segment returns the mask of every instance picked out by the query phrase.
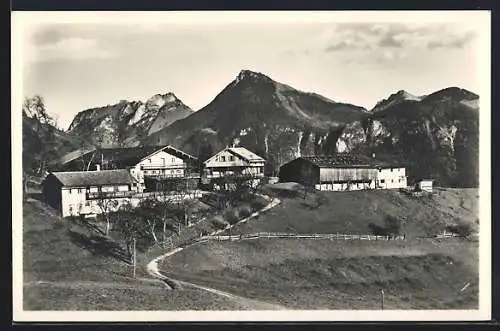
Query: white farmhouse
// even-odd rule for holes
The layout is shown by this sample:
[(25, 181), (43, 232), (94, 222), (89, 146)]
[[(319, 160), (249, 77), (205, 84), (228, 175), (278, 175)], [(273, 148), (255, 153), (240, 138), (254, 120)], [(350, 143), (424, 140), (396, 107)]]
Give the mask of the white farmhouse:
[(127, 202), (136, 194), (141, 192), (141, 188), (137, 180), (125, 169), (118, 170), (106, 170), (66, 172), (53, 172), (48, 175), (43, 183), (43, 194), (46, 202), (60, 212), (63, 217), (72, 216), (97, 214), (102, 213), (102, 204), (112, 200), (117, 202), (115, 209)]
[(264, 171), (265, 159), (243, 147), (230, 147), (219, 152), (204, 162), (205, 174), (210, 179), (228, 176), (249, 175), (257, 177), (264, 177)]
[(169, 145), (167, 146), (145, 146), (121, 148), (102, 148), (91, 150), (78, 154), (74, 153), (64, 158), (60, 163), (59, 171), (76, 171), (94, 169), (100, 168), (104, 170), (119, 169), (128, 169), (143, 189), (155, 190), (158, 182), (167, 182), (173, 178), (199, 178), (199, 174), (195, 173), (199, 167), (197, 158)]
[(194, 164), (197, 160), (197, 158), (171, 146), (165, 146), (143, 157), (131, 168), (143, 177), (174, 178), (185, 177), (192, 174), (190, 165), (191, 166), (195, 167)]

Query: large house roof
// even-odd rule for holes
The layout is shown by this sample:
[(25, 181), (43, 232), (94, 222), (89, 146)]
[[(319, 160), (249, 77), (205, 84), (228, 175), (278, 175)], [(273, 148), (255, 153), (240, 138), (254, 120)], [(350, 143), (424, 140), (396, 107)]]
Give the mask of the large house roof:
[[(194, 161), (198, 159), (194, 156), (180, 150), (170, 145), (169, 145), (157, 150), (157, 152), (162, 151), (175, 156), (185, 161)], [(146, 157), (154, 153), (155, 152), (152, 153), (146, 156)]]
[(110, 160), (118, 166), (121, 167), (125, 167), (134, 166), (145, 158), (155, 153), (163, 150), (168, 153), (178, 157), (184, 160), (196, 160), (195, 157), (184, 152), (169, 145), (165, 146), (147, 146), (112, 148), (103, 148), (88, 150), (83, 152), (79, 150), (71, 153), (63, 159), (61, 159), (61, 164), (64, 165), (74, 160), (92, 153), (96, 150), (99, 154), (99, 158), (101, 153), (106, 160)]
[(265, 159), (243, 147), (230, 147), (232, 148), (228, 148), (228, 151), (241, 157), (246, 160), (250, 162), (263, 162), (266, 160)]
[(136, 183), (136, 181), (126, 169), (119, 169), (117, 170), (86, 171), (64, 172), (54, 172), (49, 175), (46, 180), (51, 176), (55, 178), (65, 187), (75, 187), (103, 185), (126, 184)]
[(398, 160), (392, 159), (389, 157), (370, 157), (365, 155), (346, 153), (338, 153), (333, 155), (311, 156), (304, 156), (299, 158), (307, 161), (321, 168), (374, 168), (395, 167), (404, 166), (404, 163)]
[(58, 164), (66, 164), (70, 162), (96, 150), (95, 148), (81, 148), (76, 150), (75, 150), (66, 154), (59, 159), (54, 163)]

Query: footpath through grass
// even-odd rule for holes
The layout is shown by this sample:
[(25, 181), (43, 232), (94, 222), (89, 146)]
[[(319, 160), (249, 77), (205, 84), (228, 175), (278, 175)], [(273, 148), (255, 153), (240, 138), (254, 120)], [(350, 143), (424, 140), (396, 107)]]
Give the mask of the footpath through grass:
[(121, 260), (123, 253), (122, 248), (111, 240), (106, 240), (95, 232), (84, 226), (61, 219), (53, 210), (36, 200), (28, 199), (23, 204), (23, 304), (25, 310), (178, 310), (213, 309), (217, 310), (240, 309), (238, 304), (226, 298), (200, 290), (188, 288), (174, 291), (168, 290), (162, 282), (149, 279), (145, 269), (147, 262), (164, 252), (160, 247), (138, 254), (137, 280), (132, 278), (132, 267)]

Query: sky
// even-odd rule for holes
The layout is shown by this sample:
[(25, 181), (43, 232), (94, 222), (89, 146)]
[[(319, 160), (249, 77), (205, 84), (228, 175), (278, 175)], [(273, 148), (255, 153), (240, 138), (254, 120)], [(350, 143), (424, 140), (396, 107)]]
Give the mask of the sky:
[(49, 113), (57, 118), (59, 126), (66, 129), (76, 114), (85, 109), (116, 103), (121, 100), (145, 100), (155, 94), (171, 92), (194, 110), (198, 110), (207, 104), (244, 69), (260, 72), (278, 81), (304, 91), (317, 93), (338, 102), (346, 102), (370, 109), (380, 100), (399, 90), (404, 90), (415, 95), (424, 95), (451, 86), (457, 86), (478, 93), (479, 85), (477, 72), (479, 31), (477, 26), (467, 21), (399, 21), (395, 15), (391, 20), (340, 21), (336, 20), (306, 21), (222, 21), (180, 23), (174, 20), (154, 20), (150, 22), (104, 21), (80, 21), (52, 22), (48, 20), (24, 29), (21, 35), (23, 42), (22, 77), (23, 97), (39, 94), (44, 98)]

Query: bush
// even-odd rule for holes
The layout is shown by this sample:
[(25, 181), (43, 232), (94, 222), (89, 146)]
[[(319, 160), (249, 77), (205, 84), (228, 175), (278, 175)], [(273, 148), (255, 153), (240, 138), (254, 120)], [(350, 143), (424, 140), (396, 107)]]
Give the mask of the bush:
[(252, 210), (257, 211), (265, 207), (266, 205), (267, 204), (260, 199), (254, 199), (250, 204)]
[(228, 223), (232, 225), (238, 222), (239, 220), (237, 213), (235, 209), (229, 209), (224, 212), (224, 218)]
[(471, 225), (467, 223), (460, 223), (458, 224), (449, 226), (445, 229), (448, 231), (458, 235), (462, 237), (466, 237), (470, 236), (473, 232), (473, 229)]
[(401, 221), (399, 218), (389, 215), (387, 215), (385, 221), (385, 228), (388, 234), (391, 235), (395, 235), (400, 234), (401, 228)]
[(218, 230), (223, 229), (228, 225), (224, 221), (217, 217), (215, 217), (210, 220), (211, 224)]
[(401, 230), (401, 221), (399, 218), (389, 215), (387, 215), (385, 220), (385, 224), (384, 226), (380, 226), (376, 224), (373, 223), (369, 223), (368, 226), (373, 235), (379, 235), (386, 236), (399, 235)]
[(252, 213), (251, 209), (248, 207), (242, 207), (239, 211), (239, 215), (241, 219), (249, 217)]

